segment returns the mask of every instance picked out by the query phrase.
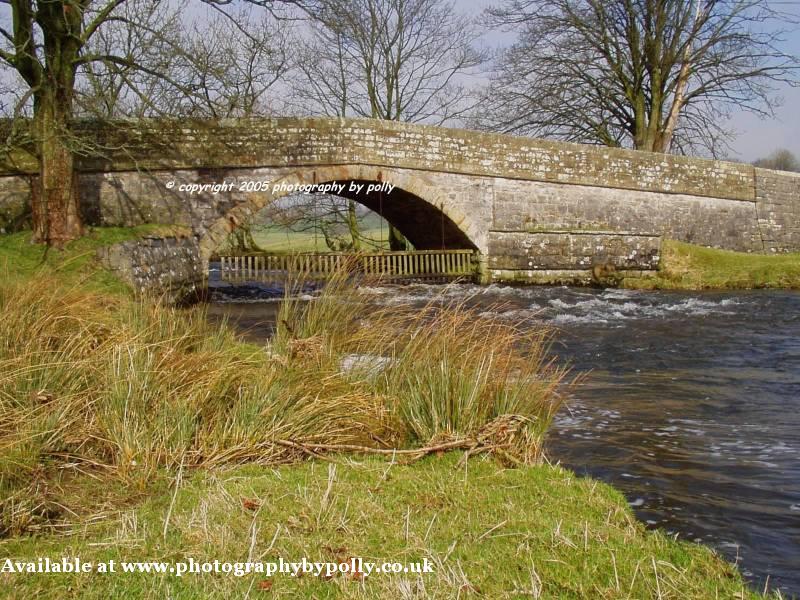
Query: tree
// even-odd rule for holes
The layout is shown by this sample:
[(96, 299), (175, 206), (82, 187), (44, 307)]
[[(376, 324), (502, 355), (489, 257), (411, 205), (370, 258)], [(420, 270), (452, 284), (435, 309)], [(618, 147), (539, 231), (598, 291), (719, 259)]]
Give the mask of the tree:
[[(121, 117), (141, 118), (157, 114), (174, 112), (175, 95), (184, 96), (191, 88), (191, 82), (184, 74), (186, 64), (191, 62), (191, 55), (185, 51), (188, 44), (182, 13), (187, 7), (187, 2), (153, 2), (149, 0), (127, 0), (115, 10), (114, 16), (119, 18), (110, 19), (91, 36), (84, 48), (84, 54), (99, 57), (125, 57), (126, 61), (100, 60), (88, 62), (79, 68), (75, 85), (75, 103), (74, 112), (76, 116), (103, 120)], [(171, 83), (181, 81), (182, 85)]]
[[(268, 93), (288, 69), (286, 26), (279, 27), (268, 12), (244, 5), (223, 19), (201, 20), (186, 28), (181, 17), (188, 9), (189, 2), (155, 3), (150, 0), (128, 0), (120, 11), (126, 17), (124, 22), (110, 22), (95, 35), (87, 46), (89, 52), (96, 55), (118, 55), (130, 57), (141, 69), (115, 63), (97, 62), (87, 64), (76, 87), (76, 114), (102, 120), (120, 117), (183, 116), (211, 118), (250, 117), (271, 113)], [(227, 246), (238, 252), (260, 251), (248, 226), (244, 225), (231, 233)], [(129, 22), (137, 22), (138, 28), (128, 27)]]
[[(478, 74), (488, 58), (486, 52), (475, 48), (474, 41), (481, 33), (474, 20), (456, 12), (453, 2), (445, 0), (329, 0), (315, 16), (307, 49), (300, 55), (299, 70), (301, 76), (295, 79), (294, 95), (306, 110), (331, 116), (353, 116), (390, 120), (433, 123), (438, 125), (459, 120), (478, 100), (468, 84), (469, 77)], [(389, 237), (392, 250), (405, 249), (406, 243), (402, 235), (390, 225)]]
[(784, 31), (778, 24), (782, 16), (770, 7), (770, 0), (509, 0), (489, 11), (494, 23), (518, 33), (518, 39), (502, 54), (479, 118), (483, 126), (499, 130), (658, 152), (705, 150), (715, 155), (728, 137), (721, 120), (735, 108), (770, 116), (774, 105), (773, 83), (792, 81), (798, 62), (779, 48)]
[[(173, 79), (163, 63), (165, 58), (181, 61), (191, 57), (170, 34), (167, 24), (141, 18), (155, 12), (130, 10), (131, 0), (0, 0), (0, 59), (26, 86), (14, 109), (16, 115), (27, 102), (31, 104), (31, 146), (39, 164), (39, 174), (32, 187), (33, 240), (59, 246), (82, 234), (75, 166), (76, 141), (71, 134), (71, 123), (75, 114), (78, 83), (83, 75), (98, 75), (92, 69), (100, 64), (106, 73), (116, 75), (128, 88), (136, 89), (134, 75), (143, 73), (168, 84), (188, 96), (192, 96), (191, 82)], [(138, 44), (158, 40), (159, 55), (145, 54), (144, 60), (134, 52), (116, 52), (120, 47), (94, 43), (110, 27), (130, 37), (129, 49), (141, 48), (152, 51), (153, 46)], [(252, 4), (265, 6), (299, 4), (288, 0), (253, 0)], [(219, 13), (231, 16), (220, 7), (230, 4), (230, 0), (204, 0), (207, 4), (218, 7)], [(139, 99), (147, 96), (138, 89)], [(151, 2), (156, 10), (159, 2)]]
[(300, 62), (301, 77), (294, 93), (315, 111), (332, 116), (351, 116), (441, 124), (461, 117), (478, 100), (464, 80), (477, 73), (487, 60), (486, 52), (475, 48), (474, 43), (480, 32), (475, 22), (455, 11), (453, 2), (445, 0), (329, 0), (314, 18), (310, 43)]
[(184, 104), (177, 112), (194, 116), (219, 118), (263, 116), (271, 113), (268, 93), (290, 69), (288, 41), (285, 24), (281, 26), (266, 13), (255, 14), (253, 7), (243, 7), (234, 12), (231, 19), (216, 20), (197, 26), (185, 45), (193, 59), (186, 67), (192, 75), (192, 80), (197, 93), (182, 97)]
[(757, 167), (783, 171), (800, 172), (800, 162), (794, 154), (787, 149), (780, 149), (775, 151), (767, 157), (756, 160), (753, 164)]

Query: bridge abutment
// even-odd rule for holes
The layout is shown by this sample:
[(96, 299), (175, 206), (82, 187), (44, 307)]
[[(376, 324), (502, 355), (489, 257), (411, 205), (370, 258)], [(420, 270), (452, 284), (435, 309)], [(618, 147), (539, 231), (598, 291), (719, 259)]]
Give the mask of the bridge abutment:
[(192, 237), (145, 235), (141, 239), (131, 240), (100, 249), (97, 253), (100, 263), (133, 289), (136, 294), (163, 298), (167, 303), (176, 304), (192, 302), (204, 295), (207, 281), (207, 265), (202, 259), (197, 241)]

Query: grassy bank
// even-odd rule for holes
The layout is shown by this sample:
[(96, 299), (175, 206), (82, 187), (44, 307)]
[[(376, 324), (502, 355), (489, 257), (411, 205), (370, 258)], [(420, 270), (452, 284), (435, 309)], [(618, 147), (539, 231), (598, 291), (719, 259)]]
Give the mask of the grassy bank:
[(227, 328), (209, 326), (201, 310), (181, 310), (58, 284), (52, 277), (38, 275), (27, 280), (0, 284), (0, 536), (65, 527), (75, 514), (88, 514), (94, 509), (64, 493), (74, 478), (88, 477), (86, 484), (119, 480), (132, 489), (145, 489), (160, 470), (182, 467), (197, 469), (244, 463), (281, 464), (353, 448), (380, 453), (402, 448), (414, 456), (428, 452), (419, 448), (457, 448), (489, 453), (508, 464), (534, 464), (541, 460), (544, 435), (561, 400), (558, 390), (566, 372), (547, 360), (547, 331), (522, 331), (503, 321), (480, 318), (462, 305), (377, 311), (349, 287), (332, 283), (314, 303), (284, 303), (274, 341), (264, 348), (240, 344)]
[(734, 568), (703, 548), (642, 530), (617, 491), (543, 463), (543, 443), (568, 374), (548, 359), (549, 331), (517, 328), (513, 323), (485, 318), (459, 304), (379, 311), (342, 282), (335, 282), (315, 302), (284, 302), (273, 341), (263, 348), (240, 343), (227, 328), (210, 326), (200, 309), (180, 310), (135, 300), (91, 261), (96, 246), (136, 236), (138, 232), (110, 230), (76, 242), (63, 253), (44, 254), (21, 236), (0, 237), (0, 258), (8, 274), (0, 283), (0, 559), (75, 556), (88, 560), (227, 560), (314, 559), (417, 560), (429, 558), (437, 572), (423, 577), (373, 575), (369, 578), (299, 579), (213, 575), (178, 578), (152, 575), (72, 576), (0, 574), (0, 586), (14, 598), (142, 598), (257, 597), (427, 598), (482, 597), (621, 598), (752, 597)]
[(61, 285), (78, 286), (84, 289), (115, 294), (128, 292), (127, 288), (111, 274), (96, 267), (95, 254), (98, 248), (134, 239), (149, 234), (164, 234), (181, 235), (186, 233), (181, 228), (161, 225), (143, 225), (138, 227), (126, 228), (91, 228), (84, 237), (67, 244), (63, 251), (52, 250), (40, 245), (31, 243), (31, 232), (27, 231), (6, 235), (0, 235), (0, 277), (6, 283), (15, 282), (23, 282), (37, 275), (48, 278), (52, 281)]
[(240, 577), (218, 574), (176, 576), (132, 574), (77, 576), (17, 575), (0, 577), (11, 598), (259, 598), (573, 598), (753, 598), (757, 595), (745, 589), (737, 572), (702, 546), (676, 541), (661, 534), (646, 531), (633, 518), (621, 494), (609, 487), (549, 466), (503, 469), (490, 460), (476, 458), (461, 466), (457, 455), (450, 454), (403, 466), (386, 460), (331, 457), (337, 464), (317, 461), (272, 469), (249, 467), (199, 472), (160, 486), (160, 490), (134, 508), (110, 502), (100, 519), (75, 528), (73, 535), (0, 541), (0, 554), (22, 559), (40, 556), (78, 556), (87, 561), (205, 561), (292, 560), (345, 561), (354, 556), (371, 561), (417, 562), (427, 557), (436, 572), (425, 575), (404, 574), (325, 577), (251, 574)]
[(665, 239), (662, 246), (662, 262), (657, 277), (644, 279), (627, 278), (622, 281), (623, 287), (637, 289), (668, 289), (679, 290), (771, 288), (800, 289), (800, 254), (768, 255), (743, 253), (707, 248)]

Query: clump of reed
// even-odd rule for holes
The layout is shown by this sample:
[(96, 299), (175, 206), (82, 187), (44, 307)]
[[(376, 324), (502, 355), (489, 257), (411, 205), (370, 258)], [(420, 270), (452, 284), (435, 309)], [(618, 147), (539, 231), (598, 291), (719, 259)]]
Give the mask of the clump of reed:
[(400, 306), (376, 307), (350, 284), (345, 273), (336, 275), (315, 301), (285, 303), (275, 334), (281, 348), (314, 342), (325, 359), (347, 365), (351, 378), (367, 384), (368, 388), (382, 398), (401, 443), (407, 447), (429, 446), (459, 440), (500, 445), (510, 462), (538, 463), (543, 457), (543, 439), (561, 403), (568, 369), (555, 363), (549, 351), (553, 331), (544, 325), (533, 327), (507, 320), (489, 310), (468, 308), (467, 302), (435, 298), (422, 307)]
[(495, 317), (479, 316), (478, 311), (458, 302), (441, 305), (432, 303), (416, 311), (381, 311), (374, 320), (374, 324), (358, 342), (365, 351), (383, 349), (389, 361), (378, 380), (382, 391), (401, 420), (412, 445), (457, 438), (484, 438), (483, 443), (508, 442), (510, 454), (527, 463), (536, 462), (542, 457), (542, 440), (560, 404), (559, 388), (567, 372), (548, 357), (550, 333), (547, 329), (524, 329)]
[(143, 489), (163, 469), (206, 467), (245, 462), (276, 464), (347, 449), (409, 452), (448, 444), (474, 451), (493, 448), (510, 462), (540, 461), (543, 436), (559, 402), (558, 389), (566, 373), (547, 359), (548, 332), (524, 330), (501, 320), (481, 317), (462, 304), (376, 309), (351, 284), (343, 272), (312, 302), (287, 299), (281, 310), (274, 339), (264, 349), (241, 343), (226, 325), (209, 326), (202, 309), (178, 309), (143, 300), (133, 301), (60, 286), (43, 277), (0, 285), (0, 537), (54, 526), (69, 510), (57, 494), (64, 477), (113, 478), (131, 489)]

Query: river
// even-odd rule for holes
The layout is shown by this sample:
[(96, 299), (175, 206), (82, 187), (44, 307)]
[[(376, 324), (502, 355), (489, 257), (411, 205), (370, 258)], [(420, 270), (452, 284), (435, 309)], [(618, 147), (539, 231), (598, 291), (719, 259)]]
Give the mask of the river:
[[(580, 289), (563, 287), (441, 286), (365, 287), (378, 303), (425, 303), (437, 294), (447, 298), (470, 297), (469, 304), (535, 326), (544, 321), (558, 328), (553, 350), (577, 372), (589, 372), (558, 416), (548, 442), (550, 459), (578, 472), (606, 481), (624, 492), (637, 515), (647, 526), (712, 546), (737, 565), (756, 588), (780, 589), (785, 597), (800, 596), (800, 292), (766, 291), (727, 293), (686, 293)], [(252, 290), (216, 290), (208, 312), (213, 320), (225, 314), (237, 328), (253, 339), (262, 340), (271, 333), (277, 303)]]

